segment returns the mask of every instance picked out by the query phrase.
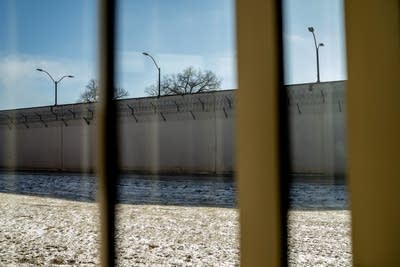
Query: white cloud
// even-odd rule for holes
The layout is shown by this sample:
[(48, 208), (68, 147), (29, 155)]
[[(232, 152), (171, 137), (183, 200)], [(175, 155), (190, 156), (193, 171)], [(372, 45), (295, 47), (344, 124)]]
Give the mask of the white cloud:
[(284, 38), (286, 42), (302, 42), (307, 40), (302, 36), (294, 34), (284, 34)]
[(237, 88), (236, 75), (236, 61), (234, 57), (224, 56), (226, 57), (219, 57), (191, 55), (175, 54), (164, 54), (159, 56), (162, 63), (163, 61), (165, 72), (164, 70), (164, 74), (178, 73), (183, 71), (187, 67), (192, 66), (199, 69), (204, 70), (209, 70), (213, 72), (222, 79), (222, 89), (232, 89)]
[(236, 58), (234, 57), (218, 57), (220, 58), (216, 58), (215, 62), (212, 66), (211, 64), (212, 69), (209, 70), (213, 71), (218, 77), (222, 78), (222, 83), (221, 85), (222, 89), (236, 89), (238, 88), (237, 81), (237, 73)]
[(185, 69), (187, 67), (192, 66), (196, 68), (201, 68), (202, 70), (205, 66), (205, 61), (203, 56), (194, 55), (178, 54), (163, 54), (161, 55), (160, 56), (160, 62), (163, 62), (164, 69), (166, 70), (165, 74), (178, 73)]
[(139, 73), (144, 71), (145, 67), (144, 61), (147, 60), (141, 52), (133, 51), (125, 51), (127, 52), (122, 52), (118, 54), (118, 61), (117, 65), (119, 69), (118, 70), (119, 72), (130, 73)]

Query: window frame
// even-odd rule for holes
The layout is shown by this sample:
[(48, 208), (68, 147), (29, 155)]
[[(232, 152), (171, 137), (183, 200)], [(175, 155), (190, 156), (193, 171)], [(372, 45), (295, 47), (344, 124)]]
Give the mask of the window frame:
[[(398, 0), (388, 0), (383, 3), (372, 0), (345, 1), (348, 66), (347, 100), (348, 106), (347, 122), (349, 164), (348, 168), (351, 203), (353, 238), (353, 261), (355, 265), (381, 264), (400, 265), (400, 259), (397, 254), (400, 250), (400, 217), (395, 204), (400, 202), (398, 171), (398, 151), (400, 147), (400, 126), (394, 123), (400, 113), (400, 106), (396, 100), (400, 99), (400, 75), (400, 48), (400, 4)], [(240, 222), (241, 266), (287, 266), (286, 247), (286, 231), (287, 195), (285, 167), (287, 162), (286, 111), (283, 107), (282, 72), (281, 0), (236, 0), (239, 89), (237, 95), (237, 131), (236, 148)], [(100, 0), (99, 16), (100, 34), (100, 86), (104, 101), (100, 103), (99, 150), (98, 170), (99, 174), (99, 198), (101, 214), (101, 254), (103, 267), (115, 265), (114, 233), (115, 229), (115, 186), (117, 174), (117, 124), (114, 104), (112, 100), (114, 78), (115, 0)], [(377, 85), (384, 89), (377, 90)]]

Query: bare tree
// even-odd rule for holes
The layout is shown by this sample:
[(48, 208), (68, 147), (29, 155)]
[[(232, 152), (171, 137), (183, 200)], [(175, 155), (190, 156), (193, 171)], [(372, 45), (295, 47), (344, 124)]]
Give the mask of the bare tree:
[[(187, 94), (203, 92), (213, 90), (220, 88), (221, 84), (221, 79), (216, 76), (213, 72), (208, 70), (204, 71), (194, 69), (194, 67), (190, 66), (183, 70), (181, 73), (169, 75), (164, 76), (161, 82), (161, 86), (160, 90), (162, 95), (166, 95)], [(154, 96), (158, 95), (158, 85), (151, 85), (144, 90), (149, 95)]]
[[(82, 92), (78, 102), (82, 102), (87, 103), (96, 102), (99, 100), (99, 96), (98, 83), (95, 79), (91, 79), (87, 85), (86, 84), (84, 92)], [(129, 95), (128, 91), (122, 88), (115, 88), (114, 91), (114, 97), (115, 99), (119, 99), (125, 97)]]

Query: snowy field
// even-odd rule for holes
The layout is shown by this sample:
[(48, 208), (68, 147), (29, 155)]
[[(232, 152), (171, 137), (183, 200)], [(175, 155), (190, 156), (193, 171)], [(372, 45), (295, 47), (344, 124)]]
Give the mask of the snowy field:
[[(137, 177), (125, 177), (119, 182), (120, 199), (117, 208), (118, 221), (117, 230), (117, 258), (119, 266), (239, 266), (239, 235), (238, 212), (235, 206), (235, 189), (233, 181), (220, 179), (182, 178), (171, 181), (170, 177), (148, 177), (144, 179)], [(43, 175), (20, 174), (16, 175), (0, 174), (0, 262), (0, 266), (99, 266), (98, 246), (99, 242), (99, 232), (98, 207), (94, 200), (95, 191), (94, 178), (77, 175)], [(293, 266), (351, 266), (350, 239), (350, 215), (346, 208), (347, 197), (344, 186), (339, 185), (309, 184), (299, 183), (293, 185), (291, 192), (292, 209), (289, 215), (289, 263)], [(323, 209), (317, 201), (325, 204)]]
[[(118, 225), (117, 229), (118, 255), (118, 261), (121, 266), (235, 266), (238, 262), (238, 242), (237, 237), (238, 221), (236, 209), (205, 207), (191, 207), (148, 205), (134, 205), (120, 204), (118, 208)], [(65, 265), (95, 266), (99, 265), (98, 248), (99, 231), (98, 226), (98, 206), (94, 203), (89, 203), (39, 197), (14, 195), (1, 193), (0, 198), (1, 207), (0, 216), (0, 266), (25, 264), (32, 265)]]

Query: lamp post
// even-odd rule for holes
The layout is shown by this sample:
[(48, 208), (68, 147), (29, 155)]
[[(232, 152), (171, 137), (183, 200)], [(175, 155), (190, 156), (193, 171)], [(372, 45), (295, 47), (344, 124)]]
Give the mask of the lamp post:
[(61, 79), (55, 80), (46, 70), (38, 68), (35, 70), (46, 73), (54, 83), (55, 87), (55, 104), (53, 105), (57, 106), (57, 91), (58, 83), (59, 83), (65, 78), (72, 78), (75, 76), (71, 75), (65, 75), (60, 78)]
[(160, 76), (161, 70), (159, 66), (157, 64), (155, 60), (149, 53), (145, 52), (142, 53), (142, 54), (151, 58), (156, 67), (158, 71), (158, 97), (160, 97), (161, 91)]
[(314, 28), (312, 27), (308, 27), (309, 32), (311, 32), (313, 36), (314, 40), (315, 47), (316, 49), (316, 53), (317, 69), (317, 83), (321, 82), (320, 81), (320, 77), (319, 62), (319, 48), (324, 46), (324, 44), (319, 42), (317, 46), (316, 36), (315, 38)]

